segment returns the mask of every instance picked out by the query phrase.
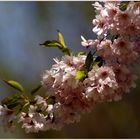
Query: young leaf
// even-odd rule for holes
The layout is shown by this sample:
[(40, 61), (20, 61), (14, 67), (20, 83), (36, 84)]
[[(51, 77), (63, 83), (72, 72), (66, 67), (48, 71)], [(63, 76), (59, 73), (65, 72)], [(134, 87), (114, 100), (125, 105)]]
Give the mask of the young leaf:
[(12, 97), (5, 97), (1, 102), (2, 105), (6, 105), (9, 109), (11, 109), (19, 105), (18, 100), (16, 100)]
[(10, 109), (12, 109), (18, 106), (20, 104), (18, 102), (14, 102), (10, 104), (7, 104), (7, 107)]
[(85, 67), (87, 71), (90, 71), (92, 67), (93, 61), (93, 56), (91, 52), (92, 51), (90, 51), (87, 56), (85, 62)]
[(5, 105), (10, 109), (14, 110), (16, 112), (21, 109), (22, 109), (24, 105), (28, 102), (28, 100), (27, 96), (23, 96), (22, 94), (12, 94), (11, 96), (7, 97), (4, 98), (1, 102), (2, 105)]
[(86, 76), (86, 75), (85, 71), (78, 71), (77, 70), (75, 79), (79, 80), (83, 80)]
[(43, 45), (45, 47), (55, 47), (59, 49), (60, 51), (61, 49), (61, 53), (62, 52), (66, 55), (70, 55), (70, 50), (69, 49), (64, 47), (62, 44), (55, 40), (50, 40), (46, 41), (43, 43), (39, 45)]
[(3, 80), (6, 84), (21, 92), (24, 92), (24, 89), (21, 84), (16, 81), (11, 80), (7, 81), (8, 80)]
[(125, 11), (126, 10), (129, 3), (129, 1), (124, 1), (120, 2), (119, 8), (121, 11)]
[(63, 48), (62, 43), (61, 45), (58, 41), (54, 40), (48, 40), (43, 43), (39, 45), (43, 45), (45, 47), (52, 47)]
[(77, 52), (72, 54), (75, 56), (87, 55), (86, 54), (86, 52)]
[(10, 97), (5, 97), (1, 102), (2, 105), (6, 105), (12, 102), (12, 98)]
[(98, 65), (100, 68), (104, 63), (105, 62), (101, 56), (96, 56), (96, 57), (93, 62), (93, 66)]
[(32, 89), (31, 93), (32, 95), (38, 91), (42, 86), (43, 85), (38, 85), (38, 86), (33, 89)]
[(64, 48), (60, 49), (65, 55), (71, 55), (70, 50), (67, 48)]
[(67, 48), (65, 43), (64, 38), (60, 31), (58, 30), (57, 29), (58, 34), (57, 35), (57, 41), (62, 44), (64, 48)]

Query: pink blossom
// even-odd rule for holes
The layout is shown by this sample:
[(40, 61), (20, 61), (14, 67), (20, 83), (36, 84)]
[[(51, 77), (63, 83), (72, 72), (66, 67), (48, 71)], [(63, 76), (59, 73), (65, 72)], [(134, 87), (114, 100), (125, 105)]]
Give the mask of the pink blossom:
[(119, 86), (119, 90), (120, 88), (121, 90), (120, 94), (122, 92), (129, 92), (130, 90), (130, 88), (134, 87), (132, 88), (136, 87), (135, 80), (137, 79), (136, 75), (133, 74), (126, 66), (127, 65), (123, 65), (119, 64), (118, 65), (114, 65), (113, 68), (116, 75), (116, 79)]
[(140, 54), (140, 40), (137, 40), (133, 42), (134, 47), (134, 51), (138, 52), (139, 56)]
[(101, 41), (101, 42), (97, 47), (98, 54), (105, 59), (107, 59), (111, 57), (113, 57), (112, 54), (112, 42), (109, 40), (103, 40), (105, 41)]
[(46, 100), (42, 97), (38, 95), (36, 95), (34, 100), (35, 100), (37, 105), (39, 105), (42, 111), (46, 110), (48, 106), (48, 104)]
[(96, 3), (92, 4), (96, 10), (96, 13), (100, 14), (98, 13), (102, 12), (100, 11), (104, 9), (102, 5), (98, 2), (94, 2)]
[(138, 2), (130, 1), (127, 9), (128, 10), (133, 12), (133, 14), (138, 15), (140, 12), (140, 2), (136, 1)]
[(3, 125), (6, 130), (10, 129), (12, 132), (14, 129), (13, 121), (17, 118), (16, 117), (14, 113), (13, 110), (8, 109), (7, 106), (1, 106), (0, 104), (0, 116), (2, 120), (3, 121), (1, 121)]
[(88, 39), (90, 40), (86, 40), (82, 35), (81, 38), (82, 40), (81, 45), (87, 48), (96, 48), (99, 43), (99, 40), (98, 39), (94, 40)]
[[(119, 62), (122, 63), (132, 63), (137, 60), (138, 56), (137, 51), (136, 53), (133, 49), (133, 44), (129, 41), (122, 38), (121, 38), (114, 40), (114, 42), (112, 48), (114, 55), (116, 55), (118, 59)], [(127, 62), (126, 60), (127, 58)]]
[(98, 103), (99, 102), (105, 101), (112, 100), (112, 95), (114, 92), (118, 87), (117, 80), (116, 82), (115, 74), (112, 68), (110, 67), (105, 66), (103, 67), (97, 68), (90, 71), (88, 75), (89, 79), (88, 77), (85, 81), (86, 87), (87, 85), (86, 91), (86, 95), (87, 97), (92, 99), (94, 101)]
[[(50, 71), (46, 71), (46, 72), (43, 76), (43, 78), (42, 83), (45, 88), (49, 91), (48, 88), (55, 92), (56, 91), (60, 90), (67, 86), (69, 86), (74, 89), (79, 86), (78, 85), (78, 84), (76, 80), (75, 79), (76, 72), (77, 70), (81, 70), (84, 66), (84, 62), (86, 57), (85, 56), (73, 57), (67, 56), (62, 58), (62, 61), (56, 62), (57, 63), (53, 65)], [(49, 79), (49, 83), (47, 82)]]
[(27, 133), (32, 132), (37, 132), (41, 130), (43, 130), (41, 131), (45, 130), (46, 118), (42, 113), (38, 113), (37, 110), (37, 106), (35, 106), (31, 105), (29, 109), (28, 113), (21, 112), (19, 116), (19, 121), (17, 121), (22, 123), (22, 128), (25, 128), (25, 130)]
[(117, 5), (119, 4), (116, 2), (106, 2), (104, 5), (107, 15), (107, 18), (109, 19), (107, 19), (109, 23), (112, 23), (115, 15), (116, 15), (119, 10), (119, 7)]
[(102, 35), (106, 34), (108, 26), (107, 25), (106, 19), (100, 15), (97, 15), (95, 20), (94, 18), (93, 21), (93, 25), (95, 25), (95, 26), (92, 31), (96, 33), (98, 36), (102, 36)]

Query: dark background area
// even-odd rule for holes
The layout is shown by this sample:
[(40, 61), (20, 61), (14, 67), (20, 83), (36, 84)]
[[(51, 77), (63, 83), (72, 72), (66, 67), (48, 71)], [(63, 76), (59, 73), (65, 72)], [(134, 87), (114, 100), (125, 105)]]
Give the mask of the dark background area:
[[(60, 58), (63, 54), (58, 50), (53, 48), (47, 49), (41, 47), (38, 45), (46, 40), (55, 39), (57, 34), (56, 30), (59, 29), (65, 37), (66, 44), (74, 51), (78, 51), (85, 50), (85, 48), (81, 46), (81, 40), (80, 36), (82, 35), (88, 39), (96, 37), (92, 31), (93, 26), (92, 21), (95, 15), (93, 6), (91, 4), (94, 2), (48, 2), (50, 1), (42, 2), (2, 2), (1, 0), (0, 5), (0, 79), (12, 79), (20, 82), (26, 89), (27, 93), (36, 85), (41, 81), (41, 76), (45, 70), (51, 68), (51, 65), (54, 63), (53, 58), (56, 57)], [(124, 95), (121, 101), (118, 102), (104, 103), (97, 106), (93, 109), (92, 113), (86, 114), (81, 117), (81, 121), (79, 123), (71, 124), (66, 126), (60, 131), (56, 131), (52, 130), (45, 132), (40, 132), (36, 134), (26, 134), (22, 128), (18, 128), (15, 132), (11, 133), (0, 128), (0, 138), (140, 138), (140, 113), (139, 109), (140, 105), (139, 98), (140, 100), (140, 79), (138, 79), (136, 88), (131, 90), (131, 92)], [(0, 85), (0, 98), (2, 99), (8, 95), (12, 94), (16, 91), (5, 85), (1, 80)], [(139, 74), (140, 67), (138, 63), (134, 69), (138, 76), (140, 77), (140, 72)], [(40, 93), (45, 91), (41, 90)]]

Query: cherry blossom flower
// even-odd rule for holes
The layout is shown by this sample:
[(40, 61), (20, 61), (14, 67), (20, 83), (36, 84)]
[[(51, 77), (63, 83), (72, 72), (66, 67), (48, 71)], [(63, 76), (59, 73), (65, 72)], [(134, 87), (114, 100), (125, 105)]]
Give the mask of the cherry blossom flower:
[(7, 106), (1, 106), (0, 104), (0, 116), (2, 120), (1, 121), (2, 124), (6, 130), (10, 129), (12, 132), (14, 129), (13, 121), (17, 118), (16, 117), (13, 111), (7, 108)]
[[(138, 56), (138, 53), (134, 51), (133, 47), (134, 47), (132, 43), (132, 42), (126, 40), (122, 38), (121, 38), (114, 40), (114, 42), (112, 48), (113, 52), (117, 57), (119, 62), (122, 63), (132, 63), (137, 60)], [(127, 58), (127, 62), (126, 60)]]
[(99, 40), (98, 39), (94, 40), (91, 39), (87, 40), (82, 36), (81, 37), (82, 40), (81, 45), (87, 48), (96, 48), (99, 43)]
[(38, 95), (36, 95), (34, 100), (36, 101), (36, 104), (40, 106), (41, 110), (43, 110), (43, 111), (47, 109), (48, 108), (48, 104), (46, 100), (42, 97)]
[(98, 54), (105, 59), (110, 59), (110, 57), (113, 57), (112, 52), (112, 42), (109, 40), (103, 40), (105, 41), (101, 41), (101, 42), (97, 47)]
[(95, 8), (97, 13), (99, 14), (101, 11), (102, 10), (104, 9), (102, 5), (98, 2), (96, 2), (93, 4), (91, 5), (95, 7), (93, 8)]
[(106, 34), (108, 28), (107, 23), (105, 18), (100, 15), (96, 15), (96, 19), (93, 19), (93, 23), (92, 21), (93, 25), (95, 25), (95, 26), (92, 31), (94, 32), (99, 36), (104, 36), (102, 35)]
[(111, 96), (118, 87), (117, 81), (116, 80), (114, 71), (110, 67), (104, 66), (104, 67), (93, 69), (93, 70), (89, 72), (89, 78), (85, 80), (85, 85), (86, 83), (87, 87), (86, 93), (87, 97), (93, 98), (93, 100), (97, 102), (98, 104), (98, 102), (102, 102), (102, 100), (107, 101), (106, 96)]
[(129, 92), (130, 90), (130, 88), (134, 87), (132, 88), (136, 87), (135, 81), (137, 78), (137, 76), (131, 72), (127, 66), (123, 64), (124, 65), (119, 64), (118, 65), (114, 65), (113, 67), (116, 77), (117, 82), (119, 86), (119, 89), (122, 91), (119, 93), (124, 92)]
[(38, 113), (37, 113), (33, 115), (34, 114), (27, 114), (23, 112), (22, 112), (20, 116), (19, 122), (22, 122), (23, 123), (22, 128), (25, 128), (25, 130), (27, 133), (32, 132), (37, 132), (41, 130), (45, 130), (45, 127), (46, 121), (43, 115), (42, 117), (42, 114)]

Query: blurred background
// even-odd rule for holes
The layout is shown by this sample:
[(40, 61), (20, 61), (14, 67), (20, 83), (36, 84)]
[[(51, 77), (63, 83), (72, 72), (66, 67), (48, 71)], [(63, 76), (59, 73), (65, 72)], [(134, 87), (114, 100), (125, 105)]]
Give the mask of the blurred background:
[[(60, 1), (53, 2), (49, 1), (43, 2), (2, 2), (1, 0), (0, 5), (0, 78), (2, 79), (11, 80), (9, 79), (15, 80), (21, 83), (27, 90), (25, 91), (29, 92), (32, 87), (36, 86), (40, 82), (42, 74), (46, 69), (50, 69), (53, 63), (53, 58), (56, 57), (60, 58), (63, 54), (58, 50), (53, 48), (47, 49), (41, 47), (38, 45), (46, 40), (52, 39), (56, 39), (57, 29), (61, 31), (64, 36), (67, 45), (71, 50), (76, 51), (80, 51), (85, 50), (80, 43), (81, 41), (80, 36), (82, 35), (88, 39), (91, 38), (95, 38), (95, 36), (92, 32), (92, 20), (95, 15), (93, 6), (91, 4), (94, 2), (58, 2)], [(140, 138), (140, 85), (140, 78), (137, 81), (137, 87), (131, 90), (131, 93), (124, 95), (122, 100), (118, 102), (106, 103), (97, 106), (93, 109), (92, 113), (83, 115), (79, 123), (71, 124), (66, 126), (60, 131), (55, 131), (51, 130), (46, 132), (40, 132), (36, 134), (26, 134), (23, 129), (19, 128), (15, 132), (11, 133), (7, 131), (4, 131), (0, 126), (0, 138)], [(0, 81), (0, 100), (7, 96), (15, 92), (15, 91)], [(138, 76), (140, 77), (140, 66), (139, 64), (134, 68)], [(40, 92), (44, 92), (43, 90)]]

